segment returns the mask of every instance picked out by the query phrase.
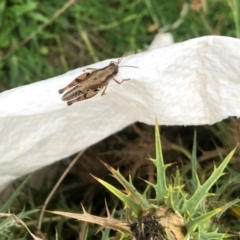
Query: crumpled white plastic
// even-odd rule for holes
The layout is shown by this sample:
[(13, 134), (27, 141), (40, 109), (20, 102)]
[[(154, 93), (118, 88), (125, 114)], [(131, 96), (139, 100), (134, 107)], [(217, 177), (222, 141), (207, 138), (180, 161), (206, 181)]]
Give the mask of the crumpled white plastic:
[[(121, 67), (116, 77), (119, 80), (128, 78), (132, 79), (119, 85), (111, 81), (104, 96), (98, 95), (90, 99), (69, 106), (62, 101), (58, 91), (79, 75), (86, 67), (73, 70), (62, 75), (46, 80), (13, 89), (0, 94), (0, 190), (16, 178), (55, 162), (91, 145), (137, 121), (149, 124), (154, 124), (156, 116), (160, 125), (189, 125), (212, 124), (230, 116), (240, 116), (240, 40), (228, 37), (212, 36), (206, 36), (171, 45), (166, 47), (140, 53), (123, 58), (121, 65), (137, 66), (139, 68)], [(106, 60), (87, 67), (101, 68), (109, 64), (110, 60)]]

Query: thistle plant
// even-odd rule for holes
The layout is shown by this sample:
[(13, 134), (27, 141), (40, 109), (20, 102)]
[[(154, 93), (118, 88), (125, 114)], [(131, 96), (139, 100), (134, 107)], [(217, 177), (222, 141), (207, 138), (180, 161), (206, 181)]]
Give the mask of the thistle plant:
[[(226, 182), (220, 186), (216, 187), (215, 194), (210, 192), (216, 184), (218, 179), (224, 175), (223, 171), (226, 167), (234, 153), (235, 149), (230, 152), (217, 168), (215, 166), (212, 173), (205, 182), (201, 184), (197, 172), (196, 143), (196, 134), (194, 140), (191, 161), (191, 176), (189, 180), (178, 169), (174, 177), (168, 178), (165, 171), (173, 164), (164, 164), (158, 126), (156, 123), (155, 130), (156, 154), (156, 159), (150, 159), (153, 163), (156, 169), (156, 182), (145, 181), (147, 188), (142, 194), (134, 186), (130, 175), (127, 181), (119, 171), (114, 169), (105, 163), (103, 163), (113, 176), (122, 186), (125, 191), (122, 191), (105, 181), (94, 176), (95, 179), (104, 186), (122, 202), (123, 208), (117, 215), (121, 217), (115, 217), (110, 212), (106, 203), (107, 218), (92, 215), (83, 208), (83, 214), (55, 211), (50, 211), (52, 213), (80, 220), (85, 222), (99, 224), (102, 228), (102, 240), (109, 239), (109, 229), (115, 230), (116, 234), (112, 239), (133, 240), (158, 240), (205, 239), (216, 239), (231, 238), (233, 235), (229, 233), (230, 226), (223, 226), (218, 223), (213, 221), (214, 218), (220, 218), (225, 211), (239, 202), (239, 198), (228, 202), (220, 199), (223, 192), (227, 185), (231, 180)], [(148, 199), (148, 192), (151, 187), (154, 191), (154, 198)]]

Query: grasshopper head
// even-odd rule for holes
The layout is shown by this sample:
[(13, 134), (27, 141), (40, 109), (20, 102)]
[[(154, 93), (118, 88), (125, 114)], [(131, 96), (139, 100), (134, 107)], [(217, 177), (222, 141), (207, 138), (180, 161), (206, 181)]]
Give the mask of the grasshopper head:
[(119, 67), (117, 62), (111, 62), (109, 66), (109, 68), (110, 68), (112, 73), (115, 74), (119, 73), (118, 72)]

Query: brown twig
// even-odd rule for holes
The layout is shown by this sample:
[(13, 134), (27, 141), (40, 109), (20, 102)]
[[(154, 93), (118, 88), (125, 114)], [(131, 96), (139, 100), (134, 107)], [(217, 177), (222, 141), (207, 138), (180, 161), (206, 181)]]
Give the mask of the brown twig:
[(37, 230), (38, 229), (39, 232), (41, 229), (41, 228), (44, 212), (50, 200), (57, 189), (67, 174), (73, 166), (82, 155), (84, 152), (84, 150), (81, 150), (69, 165), (63, 173), (51, 191), (45, 201), (42, 207), (41, 212), (39, 218)]

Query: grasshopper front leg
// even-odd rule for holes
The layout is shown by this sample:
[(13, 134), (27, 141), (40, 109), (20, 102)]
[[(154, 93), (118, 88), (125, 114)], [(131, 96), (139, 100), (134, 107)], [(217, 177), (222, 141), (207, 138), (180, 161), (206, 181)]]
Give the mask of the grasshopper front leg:
[[(125, 81), (131, 80), (129, 79), (124, 79), (121, 81), (119, 81), (113, 77), (113, 79), (117, 84), (121, 84)], [(105, 93), (108, 85), (108, 83), (104, 86), (102, 87), (104, 88), (101, 94), (102, 97)]]
[(131, 78), (127, 79), (123, 79), (122, 81), (118, 81), (117, 79), (113, 77), (113, 79), (116, 83), (120, 85), (121, 84), (125, 81), (129, 81), (130, 79)]

